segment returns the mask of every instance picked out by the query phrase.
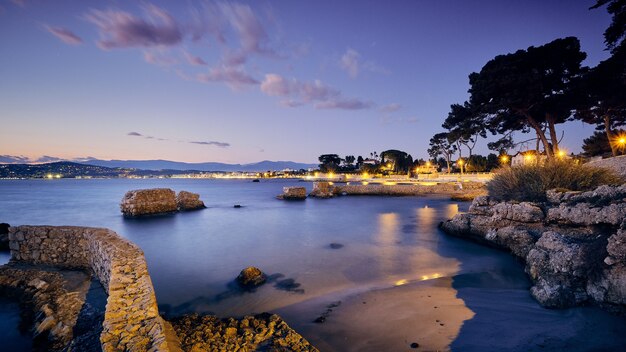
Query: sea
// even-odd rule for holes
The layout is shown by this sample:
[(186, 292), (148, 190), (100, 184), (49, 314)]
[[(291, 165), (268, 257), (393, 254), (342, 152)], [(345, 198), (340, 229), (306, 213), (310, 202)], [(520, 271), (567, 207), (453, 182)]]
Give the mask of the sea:
[[(432, 341), (442, 341), (432, 348), (466, 351), (626, 350), (626, 320), (593, 307), (553, 310), (540, 307), (529, 294), (530, 283), (522, 265), (509, 254), (444, 234), (437, 226), (440, 222), (468, 209), (470, 203), (453, 201), (444, 196), (402, 197), (347, 196), (330, 199), (308, 199), (304, 201), (284, 201), (275, 199), (285, 186), (304, 186), (310, 191), (313, 184), (301, 180), (263, 179), (259, 183), (238, 179), (55, 179), (51, 180), (0, 180), (0, 221), (15, 225), (64, 225), (106, 227), (140, 246), (144, 251), (160, 310), (167, 317), (194, 312), (237, 317), (264, 312), (278, 313), (310, 342), (324, 351), (410, 350), (413, 342), (426, 346)], [(118, 205), (127, 191), (147, 188), (168, 188), (199, 193), (207, 209), (136, 219), (123, 218)], [(14, 301), (0, 297), (0, 342), (11, 351), (30, 350), (30, 332), (20, 325), (19, 305)], [(241, 269), (255, 265), (268, 275), (269, 282), (253, 291), (242, 291), (234, 282)], [(0, 264), (9, 261), (9, 253), (0, 253)]]

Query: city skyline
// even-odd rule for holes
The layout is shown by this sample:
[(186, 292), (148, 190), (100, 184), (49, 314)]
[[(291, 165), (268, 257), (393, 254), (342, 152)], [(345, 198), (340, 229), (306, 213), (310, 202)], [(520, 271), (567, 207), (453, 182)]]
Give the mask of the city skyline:
[[(611, 17), (603, 10), (588, 10), (596, 1), (463, 2), (459, 1), (333, 2), (235, 2), (191, 1), (180, 4), (161, 0), (139, 3), (86, 1), (0, 1), (0, 113), (4, 127), (0, 136), (0, 155), (44, 161), (93, 157), (100, 159), (161, 159), (191, 162), (249, 163), (264, 160), (287, 160), (315, 163), (319, 154), (364, 155), (389, 149), (402, 149), (417, 158), (427, 158), (428, 139), (439, 131), (452, 103), (462, 103), (468, 96), (468, 74), (479, 70), (492, 57), (569, 36), (577, 36), (587, 57), (583, 64), (591, 67), (607, 57), (602, 35)], [(566, 124), (563, 145), (567, 151), (579, 152), (582, 139), (592, 134), (594, 127), (573, 122)], [(477, 153), (488, 154), (484, 139), (477, 148)]]

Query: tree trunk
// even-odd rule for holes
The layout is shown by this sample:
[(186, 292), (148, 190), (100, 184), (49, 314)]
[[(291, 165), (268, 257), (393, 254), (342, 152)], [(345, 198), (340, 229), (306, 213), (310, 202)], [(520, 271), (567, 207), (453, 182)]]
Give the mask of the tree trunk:
[(611, 130), (610, 125), (610, 117), (608, 114), (603, 116), (604, 120), (605, 130), (609, 143), (613, 157), (617, 156), (617, 152), (613, 143), (611, 142), (614, 140), (614, 136)]
[(546, 155), (548, 159), (552, 159), (553, 158), (553, 154), (548, 141), (539, 123), (531, 116), (527, 113), (525, 115), (529, 124), (536, 132), (544, 147), (545, 152), (546, 150)]
[(447, 153), (449, 154), (446, 154), (447, 169), (447, 173), (450, 174), (451, 168), (450, 170), (451, 157), (451, 153)]
[(554, 154), (557, 154), (559, 150), (558, 141), (558, 137), (556, 132), (554, 119), (552, 115), (548, 114), (546, 114), (546, 120), (548, 123), (548, 127), (552, 144), (552, 150)]

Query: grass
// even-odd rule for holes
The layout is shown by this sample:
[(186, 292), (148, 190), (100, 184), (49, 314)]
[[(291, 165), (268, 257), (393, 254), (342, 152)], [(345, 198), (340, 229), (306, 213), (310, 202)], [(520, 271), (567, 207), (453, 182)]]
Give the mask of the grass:
[(552, 189), (575, 191), (587, 191), (606, 184), (610, 185), (624, 183), (623, 179), (611, 170), (582, 164), (577, 164), (571, 161), (552, 161), (544, 163), (507, 167), (497, 170), (493, 179), (486, 184), (489, 196), (498, 201), (518, 201), (541, 202), (546, 201), (546, 191)]

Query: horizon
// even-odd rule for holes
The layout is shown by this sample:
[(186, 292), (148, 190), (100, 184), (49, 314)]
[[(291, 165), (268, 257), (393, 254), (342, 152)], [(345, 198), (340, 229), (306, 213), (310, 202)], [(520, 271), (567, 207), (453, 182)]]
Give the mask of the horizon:
[[(0, 134), (1, 156), (45, 161), (93, 158), (103, 160), (163, 160), (191, 163), (215, 162), (246, 165), (261, 160), (281, 160), (315, 164), (320, 154), (363, 155), (390, 149), (404, 150), (416, 159), (427, 159), (428, 141), (441, 127), (451, 105), (468, 99), (468, 76), (494, 57), (568, 36), (577, 36), (588, 58), (582, 63), (589, 67), (608, 57), (602, 34), (611, 20), (605, 10), (588, 10), (596, 1), (531, 1), (509, 4), (498, 1), (465, 2), (399, 1), (389, 4), (370, 1), (355, 3), (315, 2), (243, 2), (191, 1), (181, 5), (158, 0), (141, 3), (50, 1), (0, 1), (0, 46), (5, 49), (0, 57), (0, 114), (6, 126)], [(557, 126), (564, 134), (563, 147), (569, 152), (579, 153), (582, 140), (592, 134), (595, 128), (577, 121)], [(481, 139), (474, 153), (488, 155), (487, 140)], [(517, 134), (517, 140), (524, 140), (527, 135)]]

